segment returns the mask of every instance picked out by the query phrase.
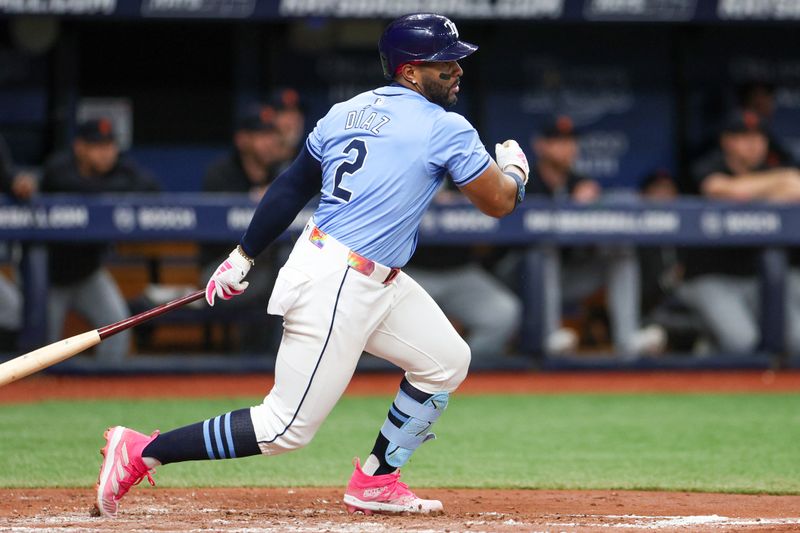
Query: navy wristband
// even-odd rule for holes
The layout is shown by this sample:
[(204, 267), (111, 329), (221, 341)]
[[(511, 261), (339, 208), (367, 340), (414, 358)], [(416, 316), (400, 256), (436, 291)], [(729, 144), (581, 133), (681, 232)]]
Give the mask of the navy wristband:
[(515, 207), (524, 200), (525, 194), (525, 183), (522, 178), (515, 173), (511, 172), (505, 172), (506, 175), (514, 179), (517, 185), (517, 193), (515, 197)]

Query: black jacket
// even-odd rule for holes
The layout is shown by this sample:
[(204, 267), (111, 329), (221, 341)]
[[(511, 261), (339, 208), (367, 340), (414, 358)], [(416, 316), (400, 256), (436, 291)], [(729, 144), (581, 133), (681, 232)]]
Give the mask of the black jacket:
[[(45, 165), (40, 186), (41, 193), (72, 193), (91, 194), (125, 192), (155, 192), (159, 190), (159, 185), (151, 175), (136, 165), (134, 161), (122, 155), (115, 166), (105, 175), (93, 177), (85, 177), (80, 175), (74, 154), (70, 151), (58, 153), (51, 157)], [(53, 243), (48, 246), (50, 283), (61, 286), (79, 282), (89, 277), (101, 267), (107, 244), (83, 243), (68, 244), (60, 243)]]

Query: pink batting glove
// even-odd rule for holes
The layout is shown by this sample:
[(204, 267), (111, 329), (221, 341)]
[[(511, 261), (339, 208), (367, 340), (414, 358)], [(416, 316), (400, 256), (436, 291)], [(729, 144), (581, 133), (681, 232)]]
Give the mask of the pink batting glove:
[(248, 287), (249, 282), (243, 280), (249, 271), (252, 265), (250, 261), (243, 256), (237, 249), (234, 249), (224, 261), (219, 266), (209, 280), (206, 286), (205, 293), (205, 298), (210, 306), (214, 305), (215, 296), (227, 300), (242, 293)]

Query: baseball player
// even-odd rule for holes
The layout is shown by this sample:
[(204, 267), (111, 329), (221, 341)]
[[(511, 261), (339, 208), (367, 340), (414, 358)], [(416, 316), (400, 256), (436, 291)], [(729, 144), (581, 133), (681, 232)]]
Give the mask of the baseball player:
[(333, 106), (316, 125), (293, 164), (278, 177), (262, 199), (243, 238), (207, 282), (206, 297), (209, 304), (241, 294), (249, 285), (245, 278), (257, 255), (285, 230), (313, 195), (321, 193), (320, 203), (279, 274), (268, 304), (268, 313), (284, 316), (284, 332), (276, 363), (274, 387), (260, 405), (231, 412), (165, 433), (147, 436), (121, 426), (108, 429), (97, 490), (97, 506), (103, 515), (115, 517), (121, 497), (145, 477), (154, 485), (151, 473), (158, 465), (191, 460), (209, 460), (284, 453), (307, 445), (348, 385), (363, 350), (403, 367), (405, 375), (374, 445), (362, 467), (357, 459), (343, 499), (349, 512), (427, 512), (442, 511), (442, 502), (418, 498), (400, 479), (400, 469), (419, 446), (435, 436), (429, 430), (448, 405), (449, 396), (465, 378), (470, 360), (470, 350), (429, 295), (401, 269), (415, 250), (419, 223), (436, 190), (448, 176), (482, 212), (498, 218), (510, 213), (522, 199), (529, 168), (523, 152), (514, 140), (496, 146), (496, 162), (488, 155), (474, 128), (461, 116), (444, 109), (456, 102), (463, 72), (458, 61), (477, 51), (477, 46), (461, 41), (454, 22), (433, 13), (404, 16), (387, 25), (378, 45), (385, 77), (392, 83)]

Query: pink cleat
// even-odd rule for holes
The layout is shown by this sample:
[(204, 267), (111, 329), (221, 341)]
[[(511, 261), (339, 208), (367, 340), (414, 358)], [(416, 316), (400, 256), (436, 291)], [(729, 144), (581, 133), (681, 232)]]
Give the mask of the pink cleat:
[(354, 472), (347, 486), (343, 500), (349, 513), (360, 511), (369, 516), (374, 512), (395, 513), (439, 513), (443, 511), (442, 503), (437, 500), (426, 500), (418, 498), (405, 484), (399, 481), (400, 475), (399, 469), (390, 474), (371, 476), (365, 474), (361, 468), (359, 459), (355, 458), (353, 463), (355, 468)]
[(156, 486), (152, 477), (153, 470), (147, 468), (141, 457), (142, 450), (159, 434), (156, 430), (150, 437), (130, 429), (120, 426), (116, 426), (107, 430), (103, 435), (107, 442), (105, 447), (101, 449), (101, 453), (104, 457), (101, 467), (97, 485), (97, 497), (96, 506), (101, 515), (111, 518), (116, 516), (119, 506), (119, 501), (130, 489), (134, 485), (138, 484), (146, 477), (151, 485)]

